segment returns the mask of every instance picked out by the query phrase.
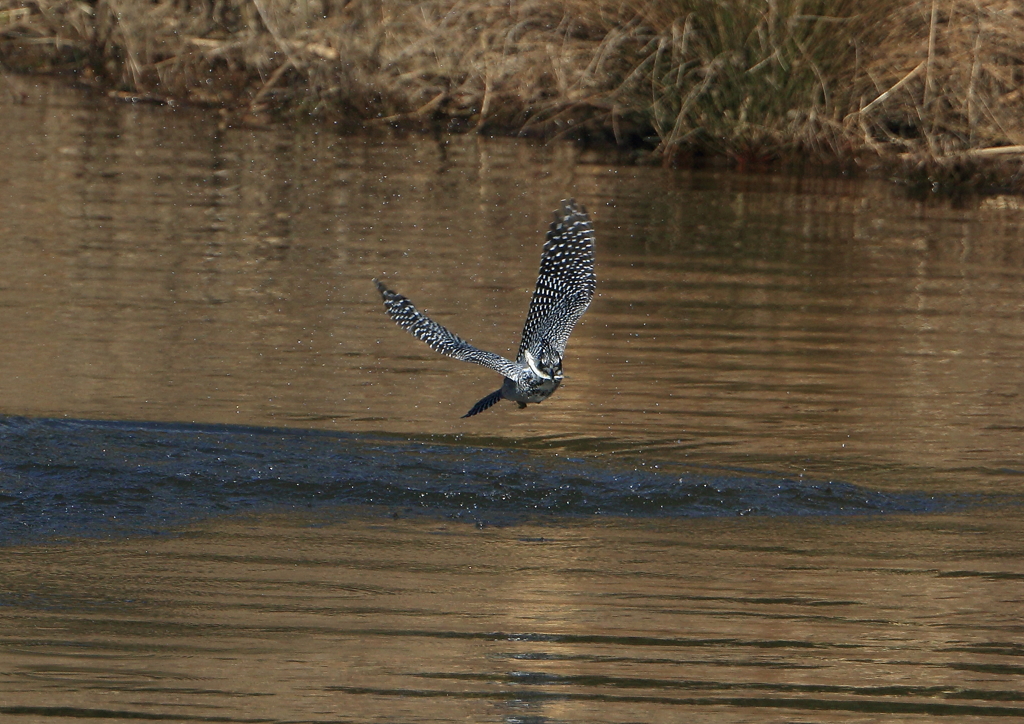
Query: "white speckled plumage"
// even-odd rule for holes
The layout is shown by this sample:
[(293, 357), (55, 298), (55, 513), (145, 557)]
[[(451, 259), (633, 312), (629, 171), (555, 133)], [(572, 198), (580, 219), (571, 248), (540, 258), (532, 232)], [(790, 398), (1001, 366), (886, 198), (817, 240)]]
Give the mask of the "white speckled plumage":
[(543, 401), (555, 391), (563, 379), (561, 363), (570, 334), (592, 300), (596, 285), (594, 266), (594, 232), (585, 208), (571, 199), (563, 201), (547, 234), (542, 253), (539, 273), (524, 327), (516, 362), (497, 354), (478, 349), (422, 313), (404, 296), (388, 289), (378, 280), (373, 280), (383, 299), (386, 311), (398, 325), (440, 353), (458, 360), (476, 363), (497, 371), (505, 377), (502, 387), (476, 403), (464, 417), (476, 415), (504, 399), (515, 401), (520, 407)]

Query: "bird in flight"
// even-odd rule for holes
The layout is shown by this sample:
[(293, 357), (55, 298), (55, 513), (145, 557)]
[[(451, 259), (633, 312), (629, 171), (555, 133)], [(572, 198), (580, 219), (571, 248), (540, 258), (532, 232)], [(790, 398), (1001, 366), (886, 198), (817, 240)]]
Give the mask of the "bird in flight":
[(452, 358), (482, 365), (498, 372), (505, 377), (501, 388), (478, 401), (463, 417), (475, 416), (503, 399), (517, 402), (520, 408), (546, 400), (563, 381), (562, 360), (568, 339), (576, 323), (587, 309), (594, 295), (596, 280), (594, 269), (594, 232), (585, 208), (570, 199), (562, 201), (547, 234), (541, 257), (539, 274), (528, 312), (516, 361), (512, 361), (498, 354), (478, 349), (416, 309), (408, 298), (389, 289), (376, 279), (372, 280), (382, 296), (386, 311), (397, 324), (436, 351)]

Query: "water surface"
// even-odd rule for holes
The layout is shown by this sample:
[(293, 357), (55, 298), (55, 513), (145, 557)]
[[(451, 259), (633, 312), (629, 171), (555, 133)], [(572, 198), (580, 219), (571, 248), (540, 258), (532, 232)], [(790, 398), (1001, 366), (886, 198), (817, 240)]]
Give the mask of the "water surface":
[[(1017, 199), (996, 199), (968, 209), (907, 201), (891, 184), (615, 167), (567, 147), (460, 136), (442, 141), (338, 138), (325, 129), (283, 131), (220, 130), (215, 116), (183, 109), (89, 107), (76, 96), (45, 94), (23, 106), (6, 106), (12, 131), (5, 142), (2, 292), (7, 342), (2, 349), (4, 412), (35, 416), (249, 424), (506, 440), (528, 445), (572, 445), (719, 464), (725, 461), (852, 475), (886, 485), (970, 481), (1000, 487), (1005, 475), (1020, 475), (1022, 303), (1024, 233)], [(536, 273), (542, 236), (558, 199), (571, 194), (591, 208), (598, 237), (599, 295), (570, 342), (565, 385), (555, 398), (520, 415), (511, 405), (475, 420), (459, 416), (500, 382), (491, 371), (439, 357), (385, 320), (370, 279), (378, 275), (478, 346), (513, 354)]]
[(1024, 716), (1020, 614), (1024, 556), (1020, 518), (977, 515), (795, 520), (774, 518), (591, 522), (478, 529), (461, 523), (356, 521), (319, 527), (315, 518), (222, 519), (175, 537), (8, 550), (0, 563), (4, 584), (0, 711), (15, 721), (136, 720), (330, 722), (571, 722), (1012, 721)]
[[(989, 721), (1022, 717), (1021, 556), (1024, 213), (1017, 198), (988, 198), (965, 205), (909, 200), (887, 182), (623, 167), (570, 145), (483, 138), (340, 137), (328, 128), (234, 129), (204, 110), (125, 105), (41, 85), (20, 106), (0, 97), (0, 321), (0, 713), (17, 720), (626, 722), (631, 721)], [(387, 320), (370, 279), (379, 276), (463, 337), (500, 354), (515, 353), (550, 213), (568, 195), (590, 208), (598, 239), (598, 295), (568, 344), (565, 383), (552, 398), (523, 412), (506, 403), (466, 421), (460, 415), (501, 382), (493, 372), (438, 356)]]

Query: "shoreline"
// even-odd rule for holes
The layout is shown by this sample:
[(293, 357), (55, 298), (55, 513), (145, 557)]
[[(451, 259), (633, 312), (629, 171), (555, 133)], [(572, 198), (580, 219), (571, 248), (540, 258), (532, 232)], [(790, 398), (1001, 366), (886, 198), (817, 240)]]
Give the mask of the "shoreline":
[(843, 0), (839, 2), (655, 0), (646, 3), (604, 0), (534, 0), (513, 4), (488, 0), (389, 0), (373, 3), (356, 0), (231, 0), (216, 5), (126, 0), (89, 5), (62, 0), (52, 3), (0, 0), (0, 91), (18, 98), (17, 74), (57, 74), (125, 101), (198, 104), (218, 111), (229, 126), (324, 120), (344, 132), (378, 128), (430, 133), (471, 133), (571, 140), (612, 148), (631, 162), (691, 167), (728, 165), (742, 171), (815, 167), (884, 176), (925, 194), (1024, 191), (1024, 13), (1010, 3), (920, 0), (895, 6), (880, 0)]

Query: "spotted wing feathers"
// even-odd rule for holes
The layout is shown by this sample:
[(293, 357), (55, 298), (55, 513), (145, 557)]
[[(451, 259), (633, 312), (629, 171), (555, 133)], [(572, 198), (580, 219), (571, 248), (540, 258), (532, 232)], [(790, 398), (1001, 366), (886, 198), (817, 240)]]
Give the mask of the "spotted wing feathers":
[(390, 317), (403, 329), (425, 343), (435, 351), (458, 360), (476, 363), (494, 370), (511, 379), (518, 379), (522, 374), (522, 367), (500, 355), (478, 349), (416, 309), (409, 299), (402, 295), (387, 289), (379, 280), (372, 280), (382, 296), (385, 308)]
[(538, 358), (544, 345), (561, 359), (572, 330), (591, 302), (596, 286), (596, 276), (594, 270), (594, 232), (585, 208), (571, 199), (563, 201), (547, 234), (542, 254), (538, 278), (524, 327), (518, 358), (521, 362), (527, 349)]

